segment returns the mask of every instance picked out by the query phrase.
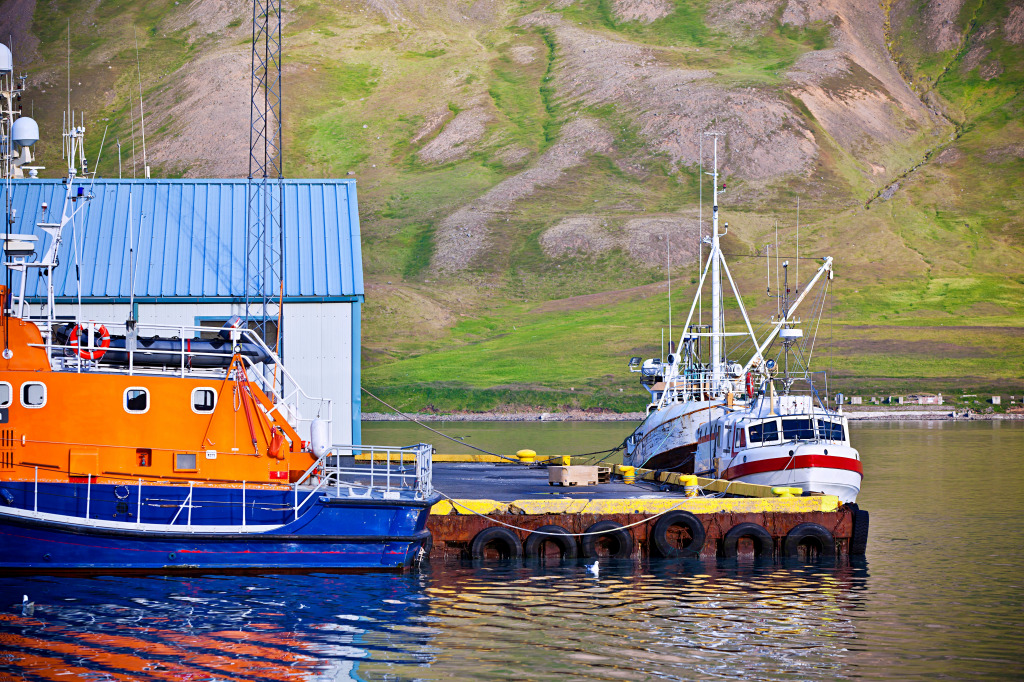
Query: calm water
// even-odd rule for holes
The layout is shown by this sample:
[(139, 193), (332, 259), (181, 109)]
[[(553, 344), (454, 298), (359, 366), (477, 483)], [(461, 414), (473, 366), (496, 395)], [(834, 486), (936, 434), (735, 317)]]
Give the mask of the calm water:
[[(101, 680), (261, 680), (508, 679), (565, 680), (731, 679), (804, 680), (859, 678), (902, 679), (1021, 679), (1024, 673), (1024, 423), (918, 423), (854, 425), (854, 438), (863, 455), (867, 480), (859, 502), (873, 514), (867, 561), (853, 566), (820, 567), (709, 562), (604, 565), (597, 579), (578, 566), (556, 568), (435, 566), (407, 574), (162, 577), (0, 577), (0, 679)], [(484, 448), (510, 452), (522, 447), (567, 454), (610, 447), (629, 431), (629, 424), (452, 424), (445, 428)], [(366, 425), (366, 440), (421, 441), (420, 432), (388, 424)], [(25, 592), (37, 605), (33, 616), (22, 616), (18, 603)]]

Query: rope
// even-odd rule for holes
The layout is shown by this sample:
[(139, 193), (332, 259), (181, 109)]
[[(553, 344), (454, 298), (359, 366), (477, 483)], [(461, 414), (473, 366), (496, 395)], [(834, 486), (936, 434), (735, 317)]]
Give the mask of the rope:
[[(438, 435), (451, 441), (485, 454), (497, 457), (516, 464), (529, 467), (530, 465), (524, 463), (517, 458), (499, 454), (472, 445), (460, 439), (450, 436), (427, 425), (383, 400), (364, 387), (360, 389), (374, 399), (386, 406), (400, 416)], [(624, 447), (625, 441), (620, 445), (610, 449), (573, 455), (573, 457), (580, 457), (608, 453), (600, 462)]]
[(606, 535), (615, 530), (622, 530), (641, 525), (679, 508), (689, 498), (685, 498), (675, 505), (663, 511), (627, 525), (621, 526), (620, 528), (594, 532), (574, 533), (559, 533), (543, 532), (503, 522), (476, 511), (459, 503), (444, 493), (435, 489), (435, 491), (455, 506), (462, 508), (493, 523), (516, 530), (548, 536), (562, 536), (579, 537), (595, 535)]
[(454, 442), (482, 453), (498, 457), (505, 460), (528, 467), (529, 465), (522, 462), (516, 458), (488, 451), (482, 448), (477, 447), (464, 442), (464, 441), (450, 436), (430, 427), (398, 409), (377, 396), (364, 387), (360, 389), (368, 395), (392, 410), (397, 414), (406, 419), (436, 434)]

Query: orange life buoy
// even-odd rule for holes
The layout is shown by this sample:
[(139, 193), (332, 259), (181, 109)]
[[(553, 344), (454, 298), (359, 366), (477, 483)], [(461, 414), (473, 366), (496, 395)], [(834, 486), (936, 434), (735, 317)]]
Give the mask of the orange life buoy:
[(747, 372), (745, 381), (746, 387), (746, 391), (748, 398), (753, 398), (754, 396), (755, 387), (753, 374), (751, 372)]
[(97, 331), (99, 335), (99, 344), (90, 350), (80, 347), (79, 338), (80, 333), (85, 331), (81, 325), (77, 325), (72, 329), (69, 339), (69, 345), (72, 349), (80, 358), (88, 360), (98, 360), (105, 354), (106, 350), (110, 345), (110, 335), (105, 326), (100, 325)]

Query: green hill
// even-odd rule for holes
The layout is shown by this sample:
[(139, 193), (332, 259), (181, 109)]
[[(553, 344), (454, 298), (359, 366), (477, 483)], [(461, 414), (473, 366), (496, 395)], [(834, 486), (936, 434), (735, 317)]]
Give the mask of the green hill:
[[(853, 0), (594, 0), (438, 2), (289, 2), (284, 26), (285, 170), (292, 177), (355, 177), (359, 183), (367, 296), (364, 312), (364, 384), (407, 409), (490, 409), (512, 406), (638, 409), (645, 401), (624, 364), (630, 355), (658, 356), (668, 321), (666, 262), (671, 248), (674, 334), (683, 322), (696, 278), (701, 198), (705, 233), (709, 226), (708, 184), (699, 187), (698, 162), (710, 166), (709, 130), (725, 132), (719, 156), (726, 189), (721, 201), (728, 253), (748, 308), (766, 317), (776, 305), (765, 297), (764, 248), (779, 239), (783, 257), (836, 257), (832, 302), (821, 319), (816, 366), (832, 368), (831, 387), (869, 395), (913, 390), (1024, 393), (1024, 222), (1020, 189), (1024, 175), (1024, 1), (969, 0), (857, 2)], [(120, 141), (122, 174), (142, 173), (138, 71), (141, 67), (147, 158), (155, 176), (238, 177), (247, 175), (250, 5), (217, 0), (76, 3), (5, 0), (0, 6), (0, 32), (13, 34), (18, 69), (32, 74), (27, 99), (43, 128), (42, 161), (57, 175), (70, 19), (72, 105), (86, 114), (92, 158), (102, 149), (100, 174), (116, 176)], [(801, 282), (814, 270), (813, 260), (803, 260)]]

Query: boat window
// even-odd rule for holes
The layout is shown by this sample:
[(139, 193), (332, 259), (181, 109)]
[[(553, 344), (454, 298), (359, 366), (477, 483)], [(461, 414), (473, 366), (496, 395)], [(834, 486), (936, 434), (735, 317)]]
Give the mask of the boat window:
[(12, 403), (13, 395), (13, 390), (11, 384), (7, 382), (0, 382), (0, 408), (6, 408)]
[(751, 443), (773, 442), (778, 440), (778, 425), (776, 420), (772, 420), (750, 426), (748, 430)]
[(738, 426), (736, 432), (734, 449), (746, 448), (745, 428), (744, 430), (742, 426)]
[(195, 453), (175, 453), (174, 468), (175, 471), (197, 471), (196, 461), (197, 463), (197, 457)]
[(22, 385), (21, 394), (21, 402), (24, 407), (33, 408), (40, 408), (44, 406), (46, 402), (46, 385), (40, 382), (27, 382)]
[(783, 436), (785, 440), (811, 440), (815, 438), (814, 428), (810, 419), (804, 418), (800, 419), (782, 419)]
[(144, 413), (148, 411), (149, 405), (149, 393), (147, 389), (140, 387), (129, 387), (124, 392), (124, 409), (130, 413)]
[(844, 428), (842, 424), (826, 420), (818, 420), (819, 430), (819, 437), (826, 440), (841, 441), (845, 440)]
[(197, 388), (192, 391), (192, 408), (195, 413), (208, 413), (214, 410), (216, 403), (216, 391), (211, 388)]

